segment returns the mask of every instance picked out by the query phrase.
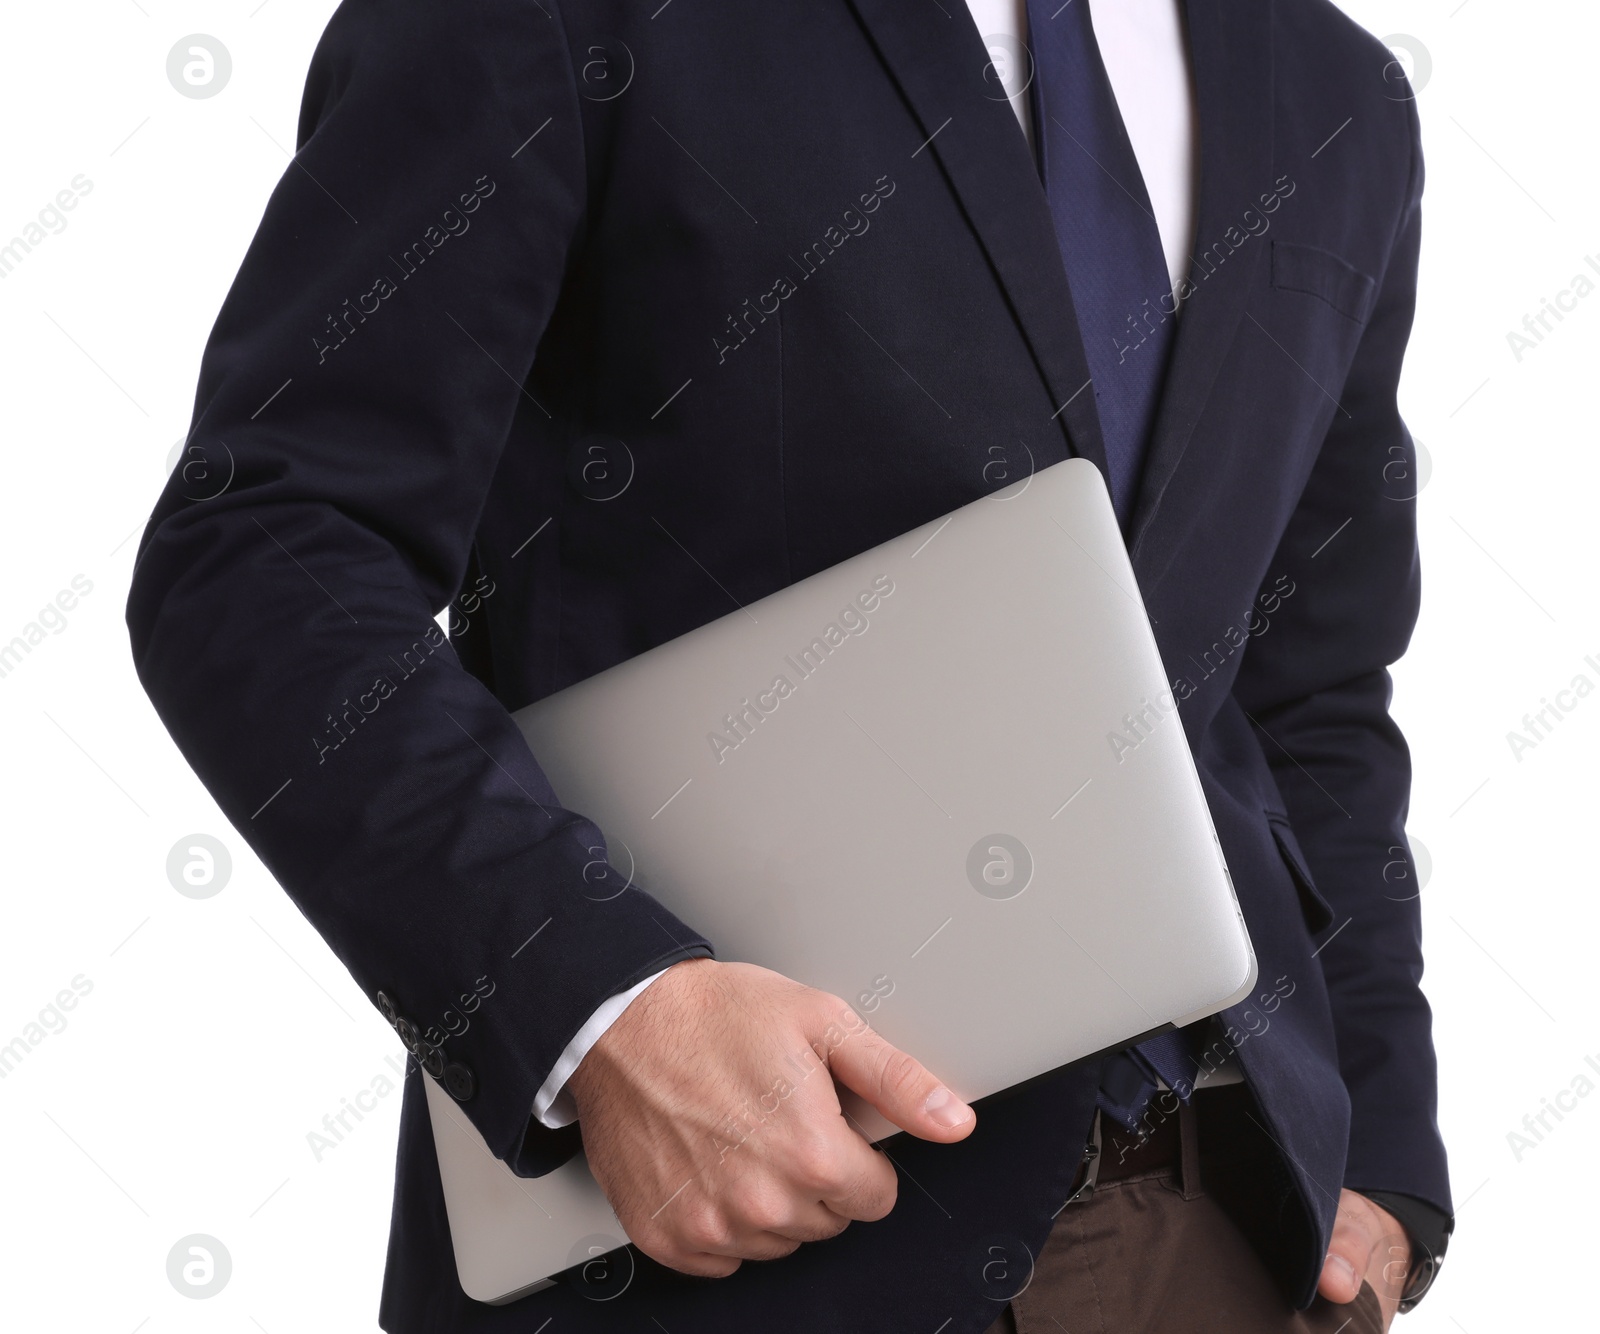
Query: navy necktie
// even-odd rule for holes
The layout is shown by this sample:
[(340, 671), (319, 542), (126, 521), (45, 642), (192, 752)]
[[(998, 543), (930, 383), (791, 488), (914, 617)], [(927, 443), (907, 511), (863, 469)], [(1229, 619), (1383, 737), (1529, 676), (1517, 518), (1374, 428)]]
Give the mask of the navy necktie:
[(1105, 444), (1109, 485), (1118, 518), (1126, 531), (1176, 327), (1166, 260), (1140, 169), (1127, 134), (1095, 39), (1087, 0), (1027, 0), (1034, 73), (1031, 101), (1039, 165), (1083, 340)]
[[(1039, 164), (1091, 374), (1107, 459), (1108, 481), (1119, 522), (1126, 532), (1176, 328), (1166, 260), (1144, 182), (1099, 52), (1087, 0), (1027, 0), (1034, 73), (1030, 99)], [(1147, 1110), (1159, 1079), (1171, 1088), (1188, 1090), (1195, 1072), (1187, 1036), (1181, 1032), (1169, 1032), (1106, 1059), (1097, 1105), (1131, 1130)]]

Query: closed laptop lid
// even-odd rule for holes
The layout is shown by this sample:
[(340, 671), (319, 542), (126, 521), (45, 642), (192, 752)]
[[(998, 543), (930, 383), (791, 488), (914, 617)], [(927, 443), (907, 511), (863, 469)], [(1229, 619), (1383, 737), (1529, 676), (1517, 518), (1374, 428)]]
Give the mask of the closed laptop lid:
[[(712, 939), (719, 958), (757, 963), (848, 999), (872, 1026), (971, 1101), (1135, 1037), (1227, 1007), (1253, 986), (1256, 964), (1102, 476), (1090, 462), (1069, 459), (536, 703), (514, 715), (564, 805), (593, 819), (606, 834), (610, 863)], [(893, 1128), (855, 1101), (846, 1107), (871, 1139)], [(575, 1233), (540, 1262), (564, 1268)], [(459, 1259), (464, 1242), (452, 1202), (451, 1223)]]

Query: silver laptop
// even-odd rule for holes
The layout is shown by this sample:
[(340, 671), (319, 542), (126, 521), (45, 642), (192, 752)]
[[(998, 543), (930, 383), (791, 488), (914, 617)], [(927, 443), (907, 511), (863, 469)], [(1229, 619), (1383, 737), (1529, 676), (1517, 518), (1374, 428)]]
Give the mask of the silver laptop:
[[(969, 1102), (1166, 1026), (1187, 1024), (1243, 999), (1255, 982), (1255, 960), (1103, 480), (1092, 463), (1069, 459), (545, 699), (514, 715), (564, 805), (591, 817), (607, 835), (611, 864), (711, 939), (721, 959), (755, 962), (848, 999), (884, 1038), (914, 1055)], [(624, 1233), (580, 1157), (543, 1178), (520, 1179), (493, 1156), (459, 1107), (425, 1080), (459, 1277), (468, 1296), (502, 1303), (626, 1243)], [(846, 1107), (871, 1140), (894, 1129), (863, 1103)], [(629, 1265), (628, 1251), (598, 1264)]]

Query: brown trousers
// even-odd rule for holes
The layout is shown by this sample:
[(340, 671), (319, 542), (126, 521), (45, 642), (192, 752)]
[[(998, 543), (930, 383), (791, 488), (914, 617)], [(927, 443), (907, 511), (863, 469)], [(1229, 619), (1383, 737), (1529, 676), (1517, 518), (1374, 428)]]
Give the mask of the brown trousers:
[[(1099, 1185), (1091, 1196), (1061, 1209), (1027, 1285), (1000, 1312), (987, 1334), (1260, 1334), (1383, 1334), (1377, 1295), (1365, 1284), (1354, 1303), (1338, 1306), (1318, 1297), (1310, 1310), (1296, 1311), (1288, 1304), (1265, 1264), (1201, 1179), (1200, 1141), (1209, 1112), (1233, 1108), (1223, 1089), (1196, 1094), (1195, 1108), (1184, 1107), (1181, 1160)], [(1206, 1156), (1207, 1176), (1232, 1169), (1232, 1159)]]

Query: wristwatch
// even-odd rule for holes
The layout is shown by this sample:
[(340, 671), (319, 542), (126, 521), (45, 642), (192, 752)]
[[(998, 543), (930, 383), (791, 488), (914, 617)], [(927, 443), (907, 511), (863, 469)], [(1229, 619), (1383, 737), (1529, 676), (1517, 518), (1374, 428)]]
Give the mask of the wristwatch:
[(1363, 1191), (1364, 1196), (1394, 1216), (1406, 1231), (1411, 1247), (1411, 1263), (1398, 1308), (1401, 1313), (1409, 1312), (1419, 1303), (1430, 1288), (1441, 1266), (1454, 1224), (1454, 1218), (1417, 1197), (1399, 1193)]

